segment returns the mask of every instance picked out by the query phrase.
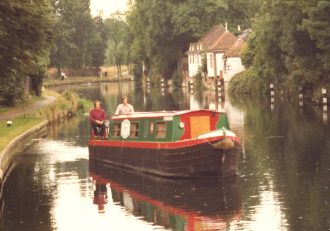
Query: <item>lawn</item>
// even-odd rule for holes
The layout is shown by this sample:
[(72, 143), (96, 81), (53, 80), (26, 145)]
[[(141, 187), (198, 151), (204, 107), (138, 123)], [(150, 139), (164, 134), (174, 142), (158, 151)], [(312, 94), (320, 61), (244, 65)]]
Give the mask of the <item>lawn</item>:
[(1, 136), (0, 143), (0, 151), (2, 151), (10, 142), (12, 140), (20, 135), (29, 129), (41, 123), (43, 120), (42, 118), (30, 117), (24, 117), (26, 118), (20, 117), (18, 117), (12, 120), (12, 126), (8, 127), (6, 121), (0, 121), (0, 138)]

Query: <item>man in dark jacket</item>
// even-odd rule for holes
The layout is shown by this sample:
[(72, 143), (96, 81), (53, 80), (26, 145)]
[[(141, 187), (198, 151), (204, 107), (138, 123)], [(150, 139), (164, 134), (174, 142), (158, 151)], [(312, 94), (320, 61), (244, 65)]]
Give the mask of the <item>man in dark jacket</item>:
[(94, 108), (90, 111), (89, 118), (92, 127), (94, 131), (94, 135), (97, 136), (103, 137), (106, 128), (105, 121), (106, 117), (104, 109), (101, 108), (101, 104), (99, 100), (96, 100), (94, 103)]

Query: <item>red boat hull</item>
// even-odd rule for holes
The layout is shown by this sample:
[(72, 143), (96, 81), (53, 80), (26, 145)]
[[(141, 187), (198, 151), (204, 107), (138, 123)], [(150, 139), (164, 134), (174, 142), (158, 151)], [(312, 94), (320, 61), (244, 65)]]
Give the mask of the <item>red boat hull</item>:
[(212, 147), (212, 144), (219, 142), (222, 139), (214, 139), (211, 141), (204, 139), (198, 140), (191, 140), (167, 143), (149, 142), (118, 141), (100, 140), (91, 140), (89, 143), (89, 149), (90, 159), (140, 172), (144, 172), (166, 177), (183, 177), (187, 178), (198, 177), (218, 177), (227, 178), (236, 176), (238, 172), (239, 160), (241, 147), (239, 143), (234, 140), (235, 146), (229, 150), (224, 150)]

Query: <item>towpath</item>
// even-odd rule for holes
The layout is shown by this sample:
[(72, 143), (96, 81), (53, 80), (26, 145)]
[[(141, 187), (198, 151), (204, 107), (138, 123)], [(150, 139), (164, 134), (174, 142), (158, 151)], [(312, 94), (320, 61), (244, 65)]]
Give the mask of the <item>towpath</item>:
[(45, 95), (44, 98), (37, 101), (31, 105), (30, 105), (23, 107), (12, 109), (3, 113), (0, 113), (0, 120), (11, 120), (16, 117), (33, 112), (39, 109), (52, 103), (56, 100), (56, 97), (54, 96), (49, 96)]

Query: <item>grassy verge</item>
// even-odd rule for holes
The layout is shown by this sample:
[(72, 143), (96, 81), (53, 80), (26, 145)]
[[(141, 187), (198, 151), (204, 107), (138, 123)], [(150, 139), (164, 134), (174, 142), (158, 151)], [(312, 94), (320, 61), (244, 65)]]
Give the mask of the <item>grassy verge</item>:
[(1, 124), (0, 122), (0, 132), (1, 136), (0, 143), (0, 152), (9, 144), (11, 140), (23, 133), (29, 129), (35, 126), (43, 121), (43, 119), (41, 118), (33, 117), (30, 116), (26, 117), (21, 117), (15, 118), (11, 121), (13, 122), (12, 126), (8, 127), (6, 123), (2, 122)]
[[(32, 128), (43, 121), (47, 120), (51, 122), (67, 118), (74, 115), (76, 112), (82, 113), (87, 112), (93, 106), (92, 102), (85, 99), (81, 98), (75, 93), (67, 91), (61, 94), (54, 92), (50, 91), (46, 91), (45, 94), (54, 96), (58, 99), (53, 103), (43, 107), (35, 111), (24, 116), (19, 116), (12, 119), (13, 124), (11, 127), (7, 127), (6, 121), (0, 121), (0, 152), (16, 137), (28, 130)], [(23, 107), (28, 107), (33, 104), (31, 102)]]

